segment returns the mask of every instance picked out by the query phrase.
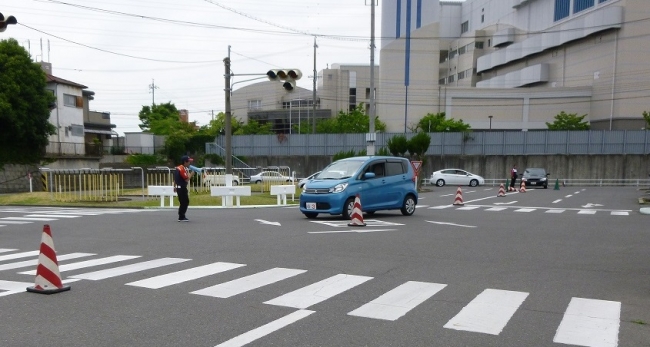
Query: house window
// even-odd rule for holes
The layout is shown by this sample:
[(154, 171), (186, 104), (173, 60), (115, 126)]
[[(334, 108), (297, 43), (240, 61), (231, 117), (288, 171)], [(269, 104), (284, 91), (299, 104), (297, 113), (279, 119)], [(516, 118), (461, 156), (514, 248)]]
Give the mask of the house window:
[(488, 39), (488, 47), (491, 47), (491, 39)]
[(458, 52), (457, 50), (452, 50), (454, 51), (449, 52), (449, 59), (453, 59), (456, 56)]
[(448, 83), (453, 83), (455, 80), (455, 75), (452, 75), (448, 77)]
[(470, 22), (466, 21), (461, 24), (461, 34), (466, 32), (469, 31), (469, 23)]
[(478, 49), (483, 49), (484, 47), (484, 42), (475, 42), (475, 48)]
[(84, 127), (85, 126), (81, 125), (72, 124), (70, 128), (71, 128), (71, 136), (83, 137), (84, 135)]
[(554, 21), (558, 21), (569, 16), (570, 14), (570, 4), (571, 0), (555, 0), (555, 6)]
[(364, 98), (369, 99), (370, 99), (370, 88), (366, 88), (366, 97)]
[(262, 107), (261, 100), (257, 99), (259, 100), (248, 100), (248, 110), (261, 110)]
[(484, 23), (484, 14), (482, 14), (481, 17), (481, 23)]
[(595, 2), (594, 0), (574, 0), (574, 13), (577, 13), (584, 10), (594, 6)]
[(461, 71), (463, 72), (458, 73), (458, 80), (464, 79), (465, 77), (465, 71)]
[(458, 55), (462, 55), (462, 54), (466, 53), (467, 48), (466, 47), (468, 46), (462, 46), (464, 47), (460, 47), (458, 50)]
[(64, 98), (64, 105), (70, 107), (76, 107), (76, 96), (68, 94), (63, 94)]
[(443, 78), (439, 79), (439, 85), (444, 85), (446, 80), (446, 78)]

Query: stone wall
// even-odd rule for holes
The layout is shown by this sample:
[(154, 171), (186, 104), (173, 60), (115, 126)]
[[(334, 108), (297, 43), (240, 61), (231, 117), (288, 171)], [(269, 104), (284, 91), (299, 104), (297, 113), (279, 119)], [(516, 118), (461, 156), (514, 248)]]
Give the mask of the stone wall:
[(37, 166), (21, 165), (5, 165), (3, 169), (0, 172), (0, 193), (29, 192), (30, 190), (30, 181), (28, 177), (28, 172), (32, 174), (32, 186), (33, 191), (42, 191), (43, 187)]

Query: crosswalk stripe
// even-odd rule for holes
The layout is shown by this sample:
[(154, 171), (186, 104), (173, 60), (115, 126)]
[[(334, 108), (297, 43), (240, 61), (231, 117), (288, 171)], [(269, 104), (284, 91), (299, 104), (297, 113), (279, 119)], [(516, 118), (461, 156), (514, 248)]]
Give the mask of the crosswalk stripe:
[(280, 281), (306, 272), (308, 270), (280, 268), (274, 268), (265, 271), (213, 286), (192, 292), (190, 294), (195, 294), (220, 298), (227, 298)]
[(161, 258), (159, 259), (113, 268), (71, 276), (69, 278), (74, 278), (92, 280), (100, 280), (137, 272), (160, 267), (188, 261), (191, 259), (173, 258)]
[(51, 218), (46, 218), (26, 217), (3, 217), (5, 218), (1, 218), (0, 221), (3, 222), (6, 220), (11, 221), (54, 221), (57, 219)]
[(629, 214), (629, 212), (623, 211), (613, 211), (612, 210), (611, 215), (622, 216), (628, 216)]
[[(25, 267), (32, 266), (36, 267), (38, 264), (38, 259), (33, 259), (31, 260), (4, 264), (0, 265), (0, 271)], [(74, 259), (84, 257), (95, 255), (91, 253), (69, 253), (71, 254), (57, 255), (57, 260), (62, 261)]]
[[(108, 264), (138, 258), (141, 256), (119, 255), (108, 257), (90, 260), (67, 264), (59, 266), (59, 272), (63, 272), (68, 271), (85, 268)], [(31, 271), (19, 272), (19, 274), (32, 275), (36, 275), (36, 270), (29, 270)]]
[(241, 264), (221, 262), (216, 262), (214, 263), (162, 275), (128, 283), (126, 285), (148, 288), (153, 289), (157, 289), (188, 281), (223, 272), (245, 266), (245, 264)]
[(480, 206), (464, 206), (466, 207), (460, 207), (456, 209), (458, 210), (474, 210), (480, 208)]
[(535, 211), (537, 209), (527, 208), (522, 208), (514, 210), (514, 212), (519, 212), (526, 213)]
[(572, 298), (560, 324), (557, 330), (553, 342), (558, 343), (573, 345), (601, 347), (616, 347), (618, 344), (618, 339), (620, 320), (621, 303), (617, 302), (591, 299), (575, 298)]
[(273, 299), (265, 302), (265, 304), (303, 309), (307, 308), (357, 286), (373, 278), (371, 277), (342, 274), (338, 274), (331, 277)]
[(484, 211), (501, 211), (509, 209), (506, 207), (491, 207), (493, 208), (489, 208)]
[(500, 333), (519, 307), (524, 301), (529, 293), (502, 290), (486, 289), (461, 310), (457, 315), (444, 325), (444, 328), (482, 333), (496, 335)]
[(17, 249), (8, 249), (0, 248), (0, 253), (4, 253), (14, 251)]
[(299, 310), (283, 317), (250, 331), (218, 345), (215, 347), (239, 347), (244, 346), (256, 340), (293, 323), (310, 315), (316, 311), (304, 310)]
[(420, 304), (447, 286), (444, 284), (409, 281), (384, 294), (372, 301), (348, 313), (348, 315), (394, 321), (401, 317)]
[(546, 213), (555, 214), (559, 214), (565, 212), (565, 210), (561, 209), (550, 209), (544, 212)]
[(578, 214), (580, 214), (593, 215), (597, 213), (597, 211), (595, 210), (582, 210), (578, 211)]
[(71, 215), (53, 214), (30, 214), (32, 215), (27, 215), (23, 217), (35, 217), (54, 218), (78, 218), (82, 216), (78, 215)]
[(0, 256), (0, 261), (10, 260), (14, 259), (30, 257), (35, 256), (37, 256), (41, 253), (38, 251), (31, 251), (27, 252), (24, 252), (11, 254)]
[(436, 206), (430, 207), (427, 209), (444, 209), (452, 207), (454, 205), (439, 205), (441, 206)]
[(34, 222), (29, 221), (17, 221), (1, 220), (1, 223), (5, 225), (15, 225), (30, 224)]
[(13, 292), (25, 292), (27, 287), (33, 286), (34, 284), (35, 283), (20, 282), (12, 281), (0, 280), (0, 290), (8, 291)]

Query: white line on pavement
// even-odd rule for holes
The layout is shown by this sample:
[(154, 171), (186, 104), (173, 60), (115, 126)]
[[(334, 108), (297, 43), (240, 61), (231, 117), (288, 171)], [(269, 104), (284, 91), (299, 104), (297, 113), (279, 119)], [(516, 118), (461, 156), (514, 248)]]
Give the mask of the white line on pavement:
[(304, 310), (298, 310), (288, 315), (264, 325), (218, 345), (215, 347), (239, 347), (244, 346), (258, 339), (274, 332), (289, 325), (310, 315), (316, 311)]
[(467, 225), (463, 225), (459, 224), (445, 222), (429, 221), (427, 220), (426, 222), (434, 224), (446, 225), (462, 227), (471, 228), (475, 228), (476, 226)]
[(527, 297), (529, 293), (521, 292), (490, 289), (486, 289), (466, 306), (454, 317), (449, 322), (444, 325), (444, 328), (482, 333), (494, 335), (499, 335), (508, 322)]
[(344, 274), (338, 274), (331, 277), (302, 288), (265, 302), (266, 304), (304, 309), (321, 302), (357, 286), (373, 278), (366, 276), (359, 276)]
[(599, 347), (616, 347), (618, 344), (618, 337), (620, 322), (621, 303), (617, 302), (589, 299), (577, 298), (572, 298), (561, 322), (557, 330), (553, 342), (571, 345)]

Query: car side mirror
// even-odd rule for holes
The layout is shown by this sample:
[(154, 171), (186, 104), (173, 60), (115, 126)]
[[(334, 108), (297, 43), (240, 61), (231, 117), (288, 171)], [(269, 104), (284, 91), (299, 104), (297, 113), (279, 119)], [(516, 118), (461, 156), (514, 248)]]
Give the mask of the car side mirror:
[(375, 173), (371, 172), (367, 172), (364, 174), (364, 178), (367, 179), (375, 178), (376, 177)]
[(546, 176), (550, 176), (550, 173), (546, 173)]

